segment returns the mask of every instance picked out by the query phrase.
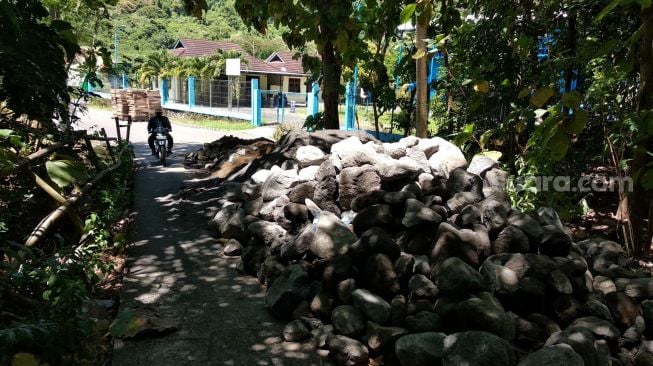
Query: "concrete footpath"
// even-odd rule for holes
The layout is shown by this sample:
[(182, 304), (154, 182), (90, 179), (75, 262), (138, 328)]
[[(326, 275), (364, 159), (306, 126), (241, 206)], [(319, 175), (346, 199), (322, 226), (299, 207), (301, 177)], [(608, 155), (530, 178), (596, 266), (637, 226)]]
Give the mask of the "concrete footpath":
[[(117, 338), (114, 343), (113, 366), (139, 365), (173, 366), (190, 365), (320, 365), (320, 359), (307, 344), (285, 343), (281, 337), (284, 323), (274, 320), (263, 306), (264, 291), (254, 278), (238, 274), (235, 269), (239, 259), (231, 259), (220, 256), (221, 248), (207, 228), (207, 215), (213, 199), (210, 192), (195, 194), (188, 199), (177, 194), (185, 181), (196, 177), (195, 173), (183, 168), (183, 157), (189, 152), (199, 149), (202, 143), (213, 141), (223, 135), (218, 132), (173, 125), (174, 155), (170, 157), (169, 167), (160, 167), (155, 157), (150, 157), (145, 123), (133, 123), (132, 136), (138, 170), (135, 178), (134, 197), (135, 218), (130, 228), (130, 238), (133, 243), (128, 250), (128, 258), (121, 296), (120, 310), (146, 307), (157, 312), (161, 316), (179, 321), (179, 329), (162, 337), (123, 341)], [(93, 111), (82, 121), (82, 128), (88, 128), (92, 125), (104, 126), (111, 136), (114, 130), (109, 112)], [(257, 137), (248, 131), (233, 134), (248, 138)]]

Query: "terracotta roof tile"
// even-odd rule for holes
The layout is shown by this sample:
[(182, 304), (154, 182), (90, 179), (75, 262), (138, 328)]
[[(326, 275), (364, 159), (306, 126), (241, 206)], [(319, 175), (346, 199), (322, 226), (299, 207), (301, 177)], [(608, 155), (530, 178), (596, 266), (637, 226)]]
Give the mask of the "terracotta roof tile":
[(301, 60), (292, 60), (293, 52), (287, 51), (283, 51), (278, 53), (285, 62), (281, 63), (269, 63), (259, 59), (245, 52), (238, 44), (226, 41), (199, 40), (197, 39), (181, 38), (175, 46), (179, 47), (170, 50), (171, 54), (181, 57), (191, 57), (208, 56), (214, 53), (218, 50), (229, 51), (236, 51), (241, 53), (241, 57), (248, 62), (243, 62), (241, 66), (241, 71), (246, 72), (256, 72), (272, 74), (306, 74), (301, 66)]

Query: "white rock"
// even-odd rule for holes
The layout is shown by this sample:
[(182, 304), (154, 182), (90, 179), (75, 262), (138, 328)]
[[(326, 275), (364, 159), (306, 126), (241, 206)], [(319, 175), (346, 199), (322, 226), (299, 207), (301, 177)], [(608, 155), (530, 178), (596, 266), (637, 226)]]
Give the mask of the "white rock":
[(251, 176), (252, 181), (257, 184), (263, 183), (267, 180), (271, 173), (271, 171), (267, 169), (263, 169), (258, 171)]
[(399, 142), (395, 142), (397, 143), (385, 143), (383, 144), (384, 150), (383, 152), (393, 158), (398, 159), (406, 155), (406, 149), (407, 147), (405, 143)]
[(405, 144), (405, 146), (410, 147), (417, 145), (420, 141), (420, 138), (419, 138), (415, 136), (409, 136), (402, 138), (398, 141), (401, 143)]
[(494, 168), (498, 168), (498, 163), (497, 161), (486, 156), (480, 155), (475, 155), (472, 159), (467, 170), (469, 172), (481, 176), (483, 176), (485, 172)]
[(356, 137), (353, 136), (336, 143), (331, 146), (331, 154), (337, 155), (341, 159), (355, 151), (359, 151), (363, 149), (363, 145), (361, 141)]
[(297, 178), (299, 182), (303, 182), (310, 181), (314, 179), (316, 174), (319, 169), (319, 165), (311, 165), (300, 170), (298, 174), (298, 178)]
[(428, 158), (438, 151), (441, 141), (447, 141), (437, 137), (429, 139), (420, 139), (420, 140), (416, 147), (424, 152), (427, 157)]
[(314, 146), (302, 146), (297, 149), (296, 155), (296, 159), (299, 163), (300, 167), (304, 167), (314, 165), (318, 165), (322, 163), (325, 159), (325, 153), (320, 149)]
[(433, 172), (445, 172), (447, 175), (457, 168), (465, 167), (467, 164), (465, 157), (461, 150), (453, 144), (439, 137), (436, 137), (431, 140), (437, 140), (438, 144), (438, 151), (433, 154), (429, 159), (429, 163)]

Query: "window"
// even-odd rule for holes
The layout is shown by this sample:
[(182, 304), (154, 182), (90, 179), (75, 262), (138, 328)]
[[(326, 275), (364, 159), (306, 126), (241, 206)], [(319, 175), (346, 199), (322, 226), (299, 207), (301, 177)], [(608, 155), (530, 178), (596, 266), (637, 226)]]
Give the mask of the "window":
[(289, 81), (288, 92), (295, 93), (300, 93), (301, 89), (301, 80), (298, 78), (289, 78)]

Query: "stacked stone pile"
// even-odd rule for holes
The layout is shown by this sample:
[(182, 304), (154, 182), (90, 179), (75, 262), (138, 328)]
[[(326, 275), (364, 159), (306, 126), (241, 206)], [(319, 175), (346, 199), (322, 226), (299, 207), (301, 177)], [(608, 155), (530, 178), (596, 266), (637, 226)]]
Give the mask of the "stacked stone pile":
[(476, 156), (468, 163), (461, 151), (447, 140), (407, 137), (395, 143), (381, 143), (370, 137), (335, 131), (322, 131), (316, 134), (294, 133), (285, 136), (272, 152), (250, 162), (222, 184), (220, 203), (211, 224), (225, 243), (224, 255), (242, 257), (237, 270), (255, 276), (268, 287), (265, 303), (275, 317), (289, 321), (282, 336), (289, 342), (307, 341), (329, 351), (330, 358), (338, 365), (368, 365), (370, 359), (385, 365), (653, 365), (653, 279), (650, 272), (634, 267), (619, 244), (598, 237), (575, 243), (553, 209), (541, 208), (530, 216), (512, 208), (504, 189), (507, 176), (491, 158)]

